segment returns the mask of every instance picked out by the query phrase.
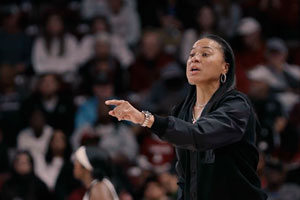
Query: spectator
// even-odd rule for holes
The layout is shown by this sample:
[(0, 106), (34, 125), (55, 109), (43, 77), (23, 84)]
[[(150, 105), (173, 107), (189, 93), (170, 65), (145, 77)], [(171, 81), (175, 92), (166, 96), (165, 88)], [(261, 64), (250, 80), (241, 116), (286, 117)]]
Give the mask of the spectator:
[(33, 46), (32, 59), (34, 71), (38, 74), (49, 73), (56, 73), (61, 74), (72, 73), (76, 72), (78, 63), (79, 61), (77, 41), (74, 36), (66, 32), (63, 20), (61, 16), (57, 14), (50, 14), (46, 20), (44, 33), (38, 37), (35, 41)]
[(21, 104), (26, 95), (24, 91), (23, 91), (16, 85), (15, 81), (16, 75), (16, 70), (10, 65), (4, 64), (0, 66), (0, 123), (2, 126), (4, 143), (10, 147), (15, 147), (16, 143), (16, 137), (19, 131), (21, 130), (22, 126), (21, 122), (22, 120), (20, 113)]
[(267, 192), (268, 196), (268, 200), (293, 200), (300, 199), (300, 188), (298, 185), (289, 183), (285, 183), (286, 172), (284, 168), (282, 163), (280, 161), (272, 160), (268, 162), (267, 161), (266, 172), (267, 184), (267, 188), (264, 190)]
[(239, 24), (237, 29), (238, 33), (241, 38), (241, 43), (240, 49), (236, 49), (236, 61), (237, 69), (236, 67), (237, 79), (237, 88), (243, 92), (248, 93), (249, 87), (249, 81), (247, 78), (247, 71), (254, 68), (255, 66), (264, 62), (265, 45), (262, 39), (261, 32), (261, 27), (258, 21), (253, 18), (247, 17), (241, 20)]
[(92, 88), (93, 92), (93, 96), (88, 99), (81, 105), (79, 107), (75, 116), (75, 131), (80, 129), (81, 128), (86, 125), (90, 125), (91, 126), (96, 123), (96, 122), (98, 118), (98, 109), (99, 103), (107, 99), (109, 99), (115, 96), (113, 84), (111, 83), (106, 74), (102, 74), (93, 79), (93, 83)]
[(109, 50), (114, 57), (116, 57), (121, 64), (122, 67), (126, 68), (132, 63), (134, 59), (134, 55), (128, 47), (123, 37), (121, 37), (111, 32), (111, 29), (105, 16), (97, 16), (92, 19), (91, 26), (91, 34), (87, 35), (83, 38), (82, 39), (80, 43), (80, 49), (81, 53), (79, 54), (83, 57), (81, 61), (85, 62), (92, 58), (95, 54), (94, 49), (95, 43), (99, 37), (102, 33), (107, 34), (108, 34), (109, 40), (108, 42), (110, 47)]
[(17, 138), (17, 148), (23, 150), (28, 150), (35, 160), (38, 156), (46, 154), (47, 148), (53, 133), (53, 131), (52, 127), (51, 127), (46, 124), (45, 117), (42, 111), (38, 109), (34, 109), (31, 113), (29, 120), (29, 127), (25, 129), (20, 132)]
[(108, 12), (107, 16), (111, 25), (112, 31), (112, 32), (120, 37), (125, 39), (125, 41), (129, 46), (133, 46), (136, 45), (140, 37), (140, 23), (135, 7), (129, 6), (131, 4), (126, 4), (126, 0), (109, 0), (108, 2), (107, 0), (108, 6)]
[(166, 194), (166, 191), (162, 184), (157, 180), (154, 178), (152, 179), (147, 180), (145, 187), (144, 195), (143, 199), (146, 200), (170, 200)]
[(111, 175), (111, 170), (112, 170), (110, 165), (108, 156), (105, 151), (101, 150), (97, 148), (81, 146), (75, 153), (75, 164), (73, 173), (75, 177), (81, 181), (87, 189), (87, 191), (82, 199), (98, 199), (115, 200), (119, 199), (115, 189), (109, 178)]
[(31, 39), (21, 30), (20, 23), (21, 13), (18, 7), (11, 5), (9, 6), (3, 6), (3, 12), (4, 16), (2, 20), (0, 31), (0, 64), (4, 63), (8, 64), (15, 69), (17, 73), (23, 73), (27, 70), (30, 63)]
[(157, 11), (160, 23), (160, 32), (163, 44), (164, 44), (165, 50), (168, 53), (175, 56), (178, 53), (177, 50), (181, 40), (181, 33), (183, 26), (183, 25), (179, 18), (181, 13), (180, 14), (181, 9), (179, 9), (180, 3), (176, 1), (163, 0), (158, 3), (160, 3), (160, 7)]
[(81, 67), (79, 71), (83, 79), (82, 88), (90, 88), (92, 80), (99, 76), (106, 74), (110, 80), (114, 83), (114, 87), (116, 94), (122, 93), (126, 87), (125, 80), (125, 72), (122, 68), (119, 61), (117, 59), (111, 52), (112, 47), (110, 34), (105, 33), (100, 33), (96, 35), (94, 43), (94, 54), (92, 58), (86, 63)]
[(216, 14), (214, 9), (212, 5), (208, 4), (203, 5), (197, 9), (196, 16), (195, 15), (196, 21), (195, 28), (186, 30), (183, 34), (180, 49), (180, 62), (185, 63), (189, 56), (190, 50), (195, 42), (203, 35), (206, 34), (212, 34), (216, 32), (217, 24)]
[(213, 2), (214, 6), (217, 16), (218, 20), (217, 24), (219, 33), (228, 39), (232, 38), (234, 35), (241, 17), (242, 16), (242, 12), (240, 7), (238, 3), (232, 0), (214, 0)]
[(294, 104), (298, 102), (299, 97), (298, 93), (300, 89), (300, 67), (293, 65), (287, 63), (287, 58), (288, 50), (286, 46), (282, 40), (278, 38), (272, 38), (267, 41), (266, 46), (267, 47), (265, 55), (266, 55), (266, 61), (264, 65), (260, 65), (257, 70), (260, 70), (260, 73), (263, 73), (266, 80), (270, 86), (277, 99), (281, 102), (284, 107), (286, 111), (290, 111)]
[(280, 134), (284, 131), (287, 120), (287, 115), (282, 106), (280, 102), (276, 99), (272, 93), (270, 84), (268, 81), (269, 76), (262, 72), (258, 67), (248, 72), (248, 77), (250, 81), (250, 85), (249, 96), (253, 104), (255, 110), (259, 119), (262, 130), (257, 136), (257, 144), (261, 151), (268, 153), (272, 153), (274, 150), (279, 148), (281, 144)]
[(148, 97), (143, 101), (141, 106), (144, 109), (146, 109), (163, 114), (167, 114), (172, 110), (172, 105), (176, 105), (180, 103), (186, 94), (187, 89), (187, 85), (184, 80), (184, 72), (176, 62), (171, 63), (161, 70), (160, 76), (161, 78), (159, 80), (155, 81), (152, 87)]
[(33, 159), (28, 151), (18, 151), (15, 156), (13, 160), (12, 170), (12, 174), (11, 178), (7, 180), (2, 189), (1, 195), (1, 199), (6, 200), (20, 199), (29, 200), (38, 199), (49, 200), (50, 196), (46, 186), (39, 178), (35, 175), (33, 167), (34, 166)]
[(177, 196), (178, 186), (177, 184), (178, 180), (177, 176), (174, 174), (168, 173), (170, 172), (164, 172), (166, 173), (159, 174), (158, 177), (159, 182), (164, 188), (167, 194), (170, 199), (176, 199)]
[(44, 74), (40, 76), (36, 86), (37, 86), (37, 91), (32, 94), (24, 103), (22, 107), (23, 112), (25, 116), (24, 117), (28, 119), (28, 113), (30, 113), (31, 109), (38, 108), (42, 111), (45, 117), (46, 123), (54, 128), (63, 130), (68, 137), (72, 134), (74, 125), (74, 119), (75, 107), (73, 103), (72, 96), (68, 94), (62, 90), (62, 82), (59, 75), (54, 74)]
[(74, 179), (72, 171), (73, 167), (70, 161), (71, 149), (69, 143), (65, 134), (60, 130), (54, 130), (47, 150), (46, 155), (41, 155), (35, 160), (36, 166), (36, 173), (39, 178), (45, 182), (50, 192), (52, 192), (53, 198), (63, 200), (80, 184)]
[(141, 43), (141, 51), (134, 64), (130, 68), (130, 89), (134, 92), (138, 93), (142, 95), (148, 93), (154, 82), (159, 79), (160, 71), (163, 68), (173, 61), (173, 58), (164, 52), (161, 40), (159, 33), (155, 30), (148, 30), (144, 32)]

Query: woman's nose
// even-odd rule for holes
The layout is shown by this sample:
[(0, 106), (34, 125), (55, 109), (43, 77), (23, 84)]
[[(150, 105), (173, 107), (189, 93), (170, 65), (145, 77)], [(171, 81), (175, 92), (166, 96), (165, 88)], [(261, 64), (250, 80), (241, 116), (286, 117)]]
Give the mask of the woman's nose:
[(192, 62), (200, 62), (200, 55), (199, 54), (195, 54), (192, 58)]

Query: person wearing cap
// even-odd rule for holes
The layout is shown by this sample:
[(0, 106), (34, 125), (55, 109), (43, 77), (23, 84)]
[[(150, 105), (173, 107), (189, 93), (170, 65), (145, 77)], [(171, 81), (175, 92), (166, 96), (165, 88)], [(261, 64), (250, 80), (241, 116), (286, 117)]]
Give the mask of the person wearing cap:
[(255, 145), (255, 136), (261, 129), (249, 99), (242, 93), (235, 89), (235, 65), (233, 52), (229, 44), (219, 36), (211, 35), (205, 35), (194, 44), (187, 62), (186, 71), (186, 76), (190, 85), (190, 89), (184, 101), (176, 106), (171, 116), (161, 116), (145, 111), (140, 112), (127, 101), (121, 100), (112, 100), (106, 101), (106, 105), (115, 105), (114, 109), (108, 112), (119, 120), (127, 120), (148, 128), (162, 139), (176, 146), (177, 163), (176, 168), (179, 180), (178, 200), (265, 200), (268, 196), (260, 189), (260, 181), (256, 173), (259, 155)]
[(300, 70), (299, 66), (292, 65), (287, 63), (288, 49), (283, 40), (279, 38), (270, 38), (266, 43), (265, 60), (265, 64), (257, 65), (253, 70), (249, 71), (248, 76), (251, 76), (251, 74), (259, 74), (264, 77), (264, 81), (268, 84), (271, 89), (272, 93), (279, 102), (283, 105), (286, 112), (289, 112), (293, 105), (298, 102), (299, 96), (297, 94), (297, 90), (299, 93), (300, 85)]
[(237, 31), (238, 36), (240, 36), (241, 40), (240, 44), (241, 44), (240, 48), (236, 52), (236, 65), (237, 85), (238, 89), (243, 92), (248, 93), (249, 87), (249, 82), (247, 78), (247, 71), (251, 70), (257, 65), (263, 63), (264, 59), (265, 45), (262, 39), (261, 34), (261, 26), (255, 18), (248, 17), (241, 19), (241, 20), (238, 26)]
[(74, 154), (74, 158), (75, 160), (73, 173), (75, 178), (79, 179), (84, 185), (88, 189), (84, 196), (82, 200), (119, 200), (118, 196), (115, 189), (113, 185), (108, 178), (111, 173), (111, 167), (109, 163), (109, 158), (105, 151), (99, 149), (95, 147), (81, 146)]

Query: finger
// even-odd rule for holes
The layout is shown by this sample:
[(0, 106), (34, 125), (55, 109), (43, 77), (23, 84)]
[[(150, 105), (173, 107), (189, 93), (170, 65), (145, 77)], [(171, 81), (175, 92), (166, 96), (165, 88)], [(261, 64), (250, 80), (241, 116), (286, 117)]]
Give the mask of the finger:
[(108, 112), (108, 114), (114, 117), (116, 117), (116, 115), (114, 111), (112, 110)]
[(109, 100), (105, 101), (105, 104), (108, 105), (113, 105), (117, 106), (125, 102), (124, 100)]

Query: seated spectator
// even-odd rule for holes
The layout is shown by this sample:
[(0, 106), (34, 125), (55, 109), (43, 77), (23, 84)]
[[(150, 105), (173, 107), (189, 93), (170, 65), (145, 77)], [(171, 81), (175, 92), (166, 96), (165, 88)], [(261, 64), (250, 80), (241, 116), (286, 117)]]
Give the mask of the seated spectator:
[(241, 17), (242, 17), (242, 11), (239, 3), (231, 0), (213, 0), (214, 9), (215, 9), (217, 17), (217, 29), (220, 35), (221, 35), (225, 38), (230, 39), (235, 35), (235, 32)]
[(32, 54), (32, 58), (33, 66), (35, 73), (39, 74), (48, 73), (56, 73), (64, 75), (67, 73), (72, 73), (76, 72), (79, 61), (78, 49), (77, 42), (76, 38), (72, 35), (66, 32), (64, 25), (63, 20), (61, 16), (57, 14), (50, 14), (46, 20), (45, 26), (45, 30), (43, 30), (43, 34), (38, 37), (34, 42)]
[(0, 32), (0, 64), (6, 63), (11, 67), (15, 69), (16, 73), (24, 73), (28, 68), (30, 62), (31, 40), (22, 30), (20, 26), (21, 12), (19, 8), (15, 5), (11, 5), (3, 6), (1, 4), (2, 18)]
[(296, 185), (297, 184), (287, 183), (285, 182), (286, 174), (286, 170), (285, 170), (283, 165), (280, 161), (274, 160), (275, 161), (271, 160), (267, 162), (266, 169), (267, 186), (265, 190), (268, 195), (268, 200), (293, 200), (300, 199), (300, 186)]
[(96, 199), (115, 200), (119, 199), (114, 186), (109, 179), (112, 174), (112, 170), (110, 165), (108, 156), (105, 151), (98, 148), (83, 146), (76, 150), (74, 157), (75, 157), (74, 171), (73, 172), (75, 177), (81, 181), (87, 189), (87, 191), (82, 199)]
[(237, 85), (238, 89), (243, 92), (248, 93), (249, 87), (249, 81), (247, 77), (247, 72), (255, 67), (255, 66), (264, 62), (265, 45), (262, 39), (261, 27), (258, 21), (253, 18), (247, 17), (241, 20), (237, 28), (237, 32), (240, 37), (241, 41), (239, 43), (240, 46), (235, 50), (236, 60), (236, 69)]
[(12, 167), (12, 171), (11, 178), (9, 178), (3, 186), (2, 190), (0, 194), (1, 199), (6, 200), (21, 199), (26, 200), (41, 199), (46, 200), (50, 200), (50, 196), (46, 186), (34, 173), (34, 167), (33, 159), (28, 151), (18, 151), (17, 152), (13, 160)]
[(122, 93), (126, 87), (126, 84), (124, 80), (126, 76), (125, 72), (122, 68), (117, 58), (112, 54), (111, 50), (112, 48), (110, 35), (106, 33), (100, 33), (95, 36), (94, 47), (94, 54), (92, 58), (87, 62), (83, 65), (81, 67), (79, 71), (82, 78), (82, 88), (90, 88), (92, 80), (98, 76), (102, 76), (102, 74), (106, 74), (108, 77), (114, 84), (116, 94)]
[(62, 90), (62, 82), (59, 75), (53, 74), (45, 74), (40, 76), (38, 81), (36, 85), (36, 91), (23, 103), (22, 107), (22, 111), (25, 119), (28, 119), (28, 112), (29, 114), (33, 108), (39, 108), (43, 113), (45, 117), (46, 123), (56, 129), (60, 129), (64, 131), (67, 136), (69, 136), (73, 133), (74, 121), (75, 105), (74, 107), (72, 96)]
[(171, 199), (177, 199), (178, 185), (177, 186), (178, 180), (177, 175), (173, 174), (172, 174), (169, 172), (166, 172), (159, 174), (158, 177), (159, 182), (164, 188), (166, 192), (168, 197)]
[(80, 56), (82, 56), (82, 63), (86, 62), (92, 58), (93, 58), (95, 54), (94, 50), (97, 39), (99, 39), (99, 35), (104, 34), (108, 35), (109, 40), (108, 42), (110, 47), (109, 50), (110, 51), (112, 56), (113, 56), (120, 62), (122, 67), (126, 68), (130, 66), (134, 60), (134, 56), (133, 54), (126, 43), (123, 38), (111, 32), (111, 29), (106, 18), (103, 16), (97, 16), (92, 19), (91, 26), (91, 34), (87, 35), (81, 39), (80, 46)]
[(113, 83), (109, 80), (106, 74), (100, 74), (99, 76), (94, 78), (92, 88), (93, 96), (89, 98), (81, 105), (79, 107), (76, 113), (75, 118), (75, 131), (80, 129), (81, 128), (86, 125), (90, 125), (91, 126), (95, 124), (98, 118), (98, 111), (99, 103), (111, 98), (115, 96)]
[(22, 127), (22, 120), (20, 110), (22, 101), (26, 96), (25, 92), (18, 87), (15, 82), (16, 74), (16, 70), (10, 65), (5, 64), (0, 66), (0, 124), (2, 125), (3, 137), (4, 143), (9, 147), (15, 147), (16, 143), (16, 137), (18, 133)]
[(30, 115), (29, 122), (29, 127), (22, 130), (19, 134), (17, 138), (17, 148), (22, 150), (26, 150), (29, 151), (31, 155), (35, 158), (41, 155), (45, 155), (47, 150), (47, 148), (53, 133), (53, 131), (52, 127), (51, 127), (46, 124), (45, 117), (42, 111), (38, 109), (33, 109)]
[(148, 30), (144, 32), (141, 43), (141, 51), (137, 58), (135, 62), (130, 68), (130, 88), (132, 91), (141, 95), (148, 93), (154, 82), (160, 78), (160, 70), (165, 67), (170, 63), (174, 61), (174, 59), (163, 51), (163, 44), (162, 44), (159, 32), (155, 30)]
[(63, 200), (80, 184), (74, 179), (72, 171), (73, 167), (70, 161), (71, 149), (65, 134), (60, 130), (54, 130), (53, 134), (50, 141), (46, 155), (40, 155), (35, 161), (35, 170), (38, 177), (45, 182), (49, 190), (52, 194), (55, 199)]
[(270, 84), (268, 80), (269, 77), (264, 74), (257, 68), (254, 69), (249, 71), (248, 74), (248, 78), (250, 81), (250, 89), (248, 93), (258, 117), (262, 130), (257, 136), (257, 143), (260, 150), (268, 153), (272, 153), (276, 149), (278, 149), (281, 145), (281, 134), (284, 130), (287, 122), (287, 114), (284, 110), (282, 104), (276, 99), (272, 93)]
[(133, 47), (139, 41), (141, 29), (140, 31), (140, 23), (137, 12), (136, 11), (134, 6), (130, 6), (130, 3), (127, 3), (126, 0), (109, 0), (111, 1), (107, 1), (108, 6), (107, 13), (107, 18), (108, 18), (111, 25), (111, 27), (112, 33), (117, 35), (122, 38), (124, 38), (126, 43), (130, 46)]
[(288, 50), (286, 46), (282, 40), (278, 38), (272, 38), (267, 41), (266, 46), (267, 48), (265, 54), (266, 56), (266, 60), (265, 64), (257, 66), (257, 67), (261, 74), (263, 75), (270, 86), (272, 91), (277, 99), (281, 102), (285, 109), (288, 113), (294, 105), (299, 99), (299, 95), (297, 95), (300, 89), (300, 67), (293, 65), (287, 63), (287, 58)]
[(155, 14), (158, 15), (160, 23), (160, 33), (164, 47), (165, 52), (169, 53), (168, 54), (176, 56), (178, 53), (178, 48), (180, 44), (182, 34), (181, 34), (183, 26), (182, 22), (180, 20), (180, 14), (184, 14), (179, 12), (183, 9), (179, 8), (180, 4), (178, 1), (172, 1), (174, 2), (162, 0), (164, 1), (159, 2), (161, 7), (162, 8), (157, 8), (157, 10)]
[(152, 178), (146, 181), (143, 199), (146, 200), (172, 200), (170, 199), (169, 199), (166, 193), (166, 191), (162, 184), (155, 178)]
[(155, 81), (152, 87), (148, 97), (140, 104), (143, 109), (154, 111), (152, 112), (158, 112), (162, 114), (168, 114), (172, 110), (173, 106), (179, 104), (185, 96), (187, 91), (187, 85), (185, 81), (184, 71), (180, 67), (177, 63), (173, 62), (161, 70), (160, 76), (161, 78), (159, 80)]
[(195, 23), (195, 27), (191, 29), (188, 29), (183, 33), (182, 40), (180, 48), (180, 59), (181, 63), (186, 63), (190, 53), (190, 51), (193, 45), (202, 35), (209, 34), (214, 34), (216, 31), (217, 26), (216, 13), (212, 5), (208, 4), (204, 4), (197, 9), (195, 19), (196, 19)]

